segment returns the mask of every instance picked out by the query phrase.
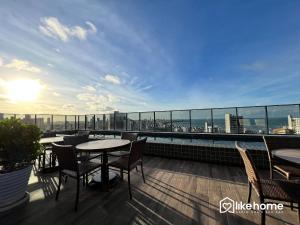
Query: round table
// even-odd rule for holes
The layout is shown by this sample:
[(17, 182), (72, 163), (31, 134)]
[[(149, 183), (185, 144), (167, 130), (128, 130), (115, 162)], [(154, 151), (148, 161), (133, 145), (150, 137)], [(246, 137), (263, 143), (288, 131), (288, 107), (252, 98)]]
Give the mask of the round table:
[(284, 160), (292, 163), (296, 165), (300, 165), (300, 149), (277, 149), (272, 151), (273, 156), (277, 157)]
[(107, 191), (108, 189), (109, 180), (115, 176), (115, 174), (109, 171), (107, 164), (108, 164), (108, 157), (107, 153), (109, 152), (118, 151), (121, 147), (125, 147), (131, 143), (129, 140), (115, 139), (108, 139), (110, 140), (105, 140), (91, 141), (77, 145), (76, 148), (79, 151), (89, 153), (102, 153), (102, 157), (101, 176), (100, 174), (96, 174), (93, 178), (95, 181), (100, 182), (104, 190)]
[(39, 142), (39, 143), (44, 145), (53, 143), (62, 142), (63, 140), (63, 136), (59, 136), (55, 137), (51, 137), (41, 138)]

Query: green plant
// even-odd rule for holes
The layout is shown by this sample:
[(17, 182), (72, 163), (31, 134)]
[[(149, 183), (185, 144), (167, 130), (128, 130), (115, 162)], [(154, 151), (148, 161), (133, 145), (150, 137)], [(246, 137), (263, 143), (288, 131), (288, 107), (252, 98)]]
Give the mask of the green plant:
[(39, 142), (41, 135), (41, 131), (37, 126), (33, 125), (27, 125), (22, 123), (19, 119), (12, 118), (0, 121), (0, 161), (2, 165), (2, 172), (10, 171), (18, 169), (28, 165), (37, 157), (41, 150), (41, 146)]

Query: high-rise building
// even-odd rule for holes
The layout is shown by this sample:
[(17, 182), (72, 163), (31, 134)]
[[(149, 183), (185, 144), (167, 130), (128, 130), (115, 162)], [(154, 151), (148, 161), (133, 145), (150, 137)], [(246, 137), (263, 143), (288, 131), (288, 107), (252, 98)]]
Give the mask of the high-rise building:
[(239, 126), (238, 127), (239, 119), (243, 119), (243, 117), (242, 116), (238, 116), (238, 117), (233, 115), (229, 113), (226, 113), (225, 116), (225, 132), (228, 133), (238, 133), (238, 128), (240, 127), (241, 132), (243, 129), (243, 124), (239, 124), (241, 125)]
[(292, 129), (294, 133), (299, 134), (300, 134), (300, 118), (294, 118), (290, 115), (288, 115), (288, 127), (291, 131)]

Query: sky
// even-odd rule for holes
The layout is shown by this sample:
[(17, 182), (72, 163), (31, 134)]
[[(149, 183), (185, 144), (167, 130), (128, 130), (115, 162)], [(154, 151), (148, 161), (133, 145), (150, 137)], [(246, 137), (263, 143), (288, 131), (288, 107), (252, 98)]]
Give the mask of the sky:
[(265, 0), (237, 1), (172, 0), (168, 1), (124, 0), (99, 1), (93, 0), (64, 0), (56, 1), (2, 0), (0, 10), (0, 111), (7, 113), (39, 113), (82, 114), (105, 113), (117, 110), (123, 112), (218, 107), (276, 104), (299, 103), (300, 91), (300, 1)]

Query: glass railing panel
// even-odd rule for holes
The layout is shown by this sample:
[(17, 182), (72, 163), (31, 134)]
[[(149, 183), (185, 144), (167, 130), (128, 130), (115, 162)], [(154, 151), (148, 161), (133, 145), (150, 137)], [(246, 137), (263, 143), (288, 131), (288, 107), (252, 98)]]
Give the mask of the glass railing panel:
[(159, 112), (155, 112), (155, 131), (170, 132), (171, 130), (171, 115), (170, 111), (161, 111)]
[(21, 122), (25, 123), (23, 124), (34, 125), (35, 123), (35, 115), (33, 114), (16, 114), (16, 118), (21, 120)]
[(118, 130), (125, 131), (126, 129), (126, 113), (117, 113), (119, 112), (115, 113), (115, 129)]
[(172, 131), (175, 132), (190, 132), (190, 115), (189, 110), (175, 110), (177, 111), (172, 111)]
[(112, 114), (105, 114), (105, 117), (104, 130), (114, 130), (114, 113), (110, 113)]
[(0, 113), (0, 120), (14, 118), (17, 116), (14, 114), (12, 114)]
[(77, 122), (78, 130), (85, 130), (85, 115), (81, 115), (77, 116)]
[(223, 109), (213, 109), (213, 122), (214, 128), (216, 133), (238, 133), (238, 121), (236, 113), (236, 108), (225, 108)]
[(139, 129), (139, 113), (128, 113), (127, 116), (127, 130), (132, 131), (138, 131)]
[(211, 114), (211, 110), (209, 109), (205, 109), (201, 110), (191, 110), (191, 132), (198, 132), (211, 133), (213, 130), (212, 125)]
[(266, 120), (266, 116), (265, 107), (245, 107), (241, 108), (238, 108), (239, 126), (239, 133), (252, 134), (263, 134), (267, 133)]
[(95, 115), (95, 130), (104, 130), (103, 115), (101, 114), (97, 114), (99, 115)]
[(65, 129), (65, 116), (63, 115), (53, 115), (53, 130), (58, 131), (64, 131)]
[[(268, 117), (268, 121), (269, 133), (272, 134), (300, 134), (300, 118), (299, 105), (283, 105), (279, 106), (269, 106), (267, 107)], [(298, 126), (296, 125), (299, 124)]]
[(142, 112), (144, 113), (140, 113), (141, 120), (140, 123), (140, 127), (141, 125), (140, 129), (143, 131), (153, 131), (154, 129), (154, 112)]
[(76, 116), (74, 115), (67, 115), (66, 118), (66, 130), (76, 130)]
[(95, 125), (94, 120), (95, 116), (93, 115), (86, 115), (86, 129), (89, 130), (94, 130)]
[(36, 124), (43, 132), (52, 130), (52, 115), (42, 114), (37, 114), (36, 117)]

